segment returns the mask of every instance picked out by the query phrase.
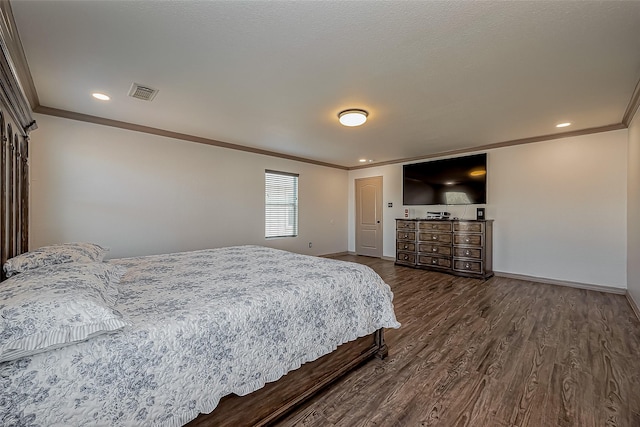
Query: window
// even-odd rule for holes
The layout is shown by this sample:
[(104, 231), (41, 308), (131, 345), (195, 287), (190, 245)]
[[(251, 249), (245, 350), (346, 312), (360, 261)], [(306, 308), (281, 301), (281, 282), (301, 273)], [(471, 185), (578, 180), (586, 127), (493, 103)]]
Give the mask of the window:
[(282, 237), (294, 237), (298, 235), (298, 174), (294, 174), (267, 170), (265, 172), (265, 238)]

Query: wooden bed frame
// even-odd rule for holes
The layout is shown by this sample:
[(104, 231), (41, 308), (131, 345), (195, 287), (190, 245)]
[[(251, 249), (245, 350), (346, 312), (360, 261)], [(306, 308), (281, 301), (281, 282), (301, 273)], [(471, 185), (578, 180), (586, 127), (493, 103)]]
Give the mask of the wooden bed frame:
[(275, 382), (269, 383), (262, 388), (246, 396), (231, 395), (224, 397), (214, 411), (209, 414), (202, 414), (188, 424), (187, 427), (224, 426), (234, 427), (245, 426), (267, 426), (282, 418), (294, 409), (367, 360), (373, 357), (383, 358), (387, 356), (388, 350), (384, 341), (383, 330), (381, 329), (370, 335), (366, 336), (340, 346), (333, 352), (314, 361), (302, 365), (299, 369), (290, 372)]
[[(23, 86), (21, 82), (31, 82), (31, 78), (14, 22), (9, 2), (5, 0), (0, 0), (0, 108), (1, 165), (0, 174), (0, 267), (8, 259), (27, 251), (29, 238), (29, 132), (37, 128), (32, 116), (33, 101), (30, 105), (24, 90), (30, 90), (32, 83)], [(244, 397), (233, 395), (225, 397), (211, 414), (202, 414), (187, 425), (192, 426), (261, 426), (271, 424), (336, 380), (365, 361), (375, 356), (383, 359), (387, 354), (382, 329), (370, 335), (342, 345), (333, 352), (303, 366), (259, 390)], [(2, 271), (0, 281), (6, 277)], [(29, 100), (35, 95), (30, 92)]]

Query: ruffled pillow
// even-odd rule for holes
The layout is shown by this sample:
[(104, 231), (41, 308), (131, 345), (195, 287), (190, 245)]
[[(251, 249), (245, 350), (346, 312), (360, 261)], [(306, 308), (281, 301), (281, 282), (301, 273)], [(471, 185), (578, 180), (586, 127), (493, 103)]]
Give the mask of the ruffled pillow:
[(9, 278), (0, 285), (0, 362), (12, 360), (82, 341), (100, 334), (118, 330), (128, 324), (114, 308), (118, 293), (117, 284), (126, 270), (123, 266), (101, 263), (69, 263), (47, 266), (25, 272)]
[(45, 266), (50, 265), (74, 262), (102, 262), (108, 250), (108, 249), (92, 243), (79, 242), (81, 243), (69, 243), (47, 246), (19, 255), (6, 261), (3, 267), (7, 277), (23, 272)]

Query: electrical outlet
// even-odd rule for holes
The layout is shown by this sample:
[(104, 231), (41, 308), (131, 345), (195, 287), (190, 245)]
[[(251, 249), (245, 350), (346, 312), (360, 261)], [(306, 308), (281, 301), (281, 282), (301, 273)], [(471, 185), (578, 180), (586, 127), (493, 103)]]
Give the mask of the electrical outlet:
[(312, 248), (312, 242), (309, 242), (309, 248)]

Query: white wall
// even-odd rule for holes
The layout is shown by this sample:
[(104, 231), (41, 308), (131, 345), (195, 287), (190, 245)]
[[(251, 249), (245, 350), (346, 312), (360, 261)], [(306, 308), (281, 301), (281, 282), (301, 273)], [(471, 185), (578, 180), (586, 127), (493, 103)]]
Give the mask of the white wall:
[[(488, 150), (488, 203), (486, 207), (486, 217), (494, 220), (494, 271), (617, 288), (626, 288), (627, 250), (627, 130), (609, 132)], [(395, 257), (395, 218), (402, 217), (404, 210), (402, 203), (402, 164), (350, 171), (349, 177), (349, 251), (355, 251), (354, 230), (354, 178), (383, 175), (384, 223), (384, 257)], [(429, 210), (446, 210), (461, 218), (475, 218), (475, 206), (411, 207), (414, 216), (423, 216)], [(386, 208), (388, 202), (393, 202), (393, 208)]]
[[(73, 241), (91, 241), (111, 247), (110, 258), (198, 249), (241, 244), (259, 244), (298, 252), (318, 255), (345, 251), (347, 246), (347, 171), (183, 141), (141, 133), (37, 114), (36, 119), (39, 127), (31, 136), (31, 223), (30, 248), (48, 244)], [(299, 173), (299, 200), (300, 220), (298, 237), (266, 240), (264, 236), (264, 169)]]
[[(383, 256), (395, 257), (395, 218), (402, 217), (402, 165), (398, 164), (351, 171), (345, 171), (53, 117), (36, 114), (39, 129), (31, 134), (31, 248), (63, 241), (92, 241), (112, 247), (111, 258), (242, 244), (261, 244), (302, 253), (323, 254), (355, 250), (355, 178), (383, 175)], [(627, 270), (632, 294), (640, 301), (639, 222), (640, 153), (639, 120), (637, 115), (629, 131), (625, 130), (488, 150), (488, 191), (487, 218), (494, 219), (494, 267), (496, 271), (620, 288), (627, 287)], [(300, 173), (300, 237), (290, 239), (264, 240), (264, 172), (265, 168)], [(448, 210), (460, 218), (475, 218), (475, 206), (412, 207), (413, 215), (423, 216), (427, 210)], [(627, 197), (629, 201), (627, 228)]]
[(628, 202), (628, 261), (627, 265), (628, 285), (628, 292), (638, 307), (640, 307), (640, 110), (638, 110), (629, 128), (629, 142), (628, 165), (629, 169), (628, 178), (628, 190), (627, 194)]

